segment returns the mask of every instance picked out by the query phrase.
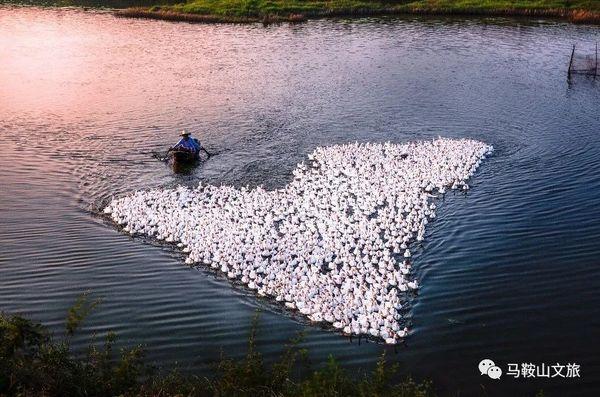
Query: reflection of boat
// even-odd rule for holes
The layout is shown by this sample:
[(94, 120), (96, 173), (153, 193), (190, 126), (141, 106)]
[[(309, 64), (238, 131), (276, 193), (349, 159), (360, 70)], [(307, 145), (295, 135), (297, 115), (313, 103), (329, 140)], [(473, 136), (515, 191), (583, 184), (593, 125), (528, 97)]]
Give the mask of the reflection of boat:
[(193, 163), (199, 160), (199, 151), (195, 151), (179, 149), (174, 149), (169, 152), (170, 157), (173, 162), (182, 163)]

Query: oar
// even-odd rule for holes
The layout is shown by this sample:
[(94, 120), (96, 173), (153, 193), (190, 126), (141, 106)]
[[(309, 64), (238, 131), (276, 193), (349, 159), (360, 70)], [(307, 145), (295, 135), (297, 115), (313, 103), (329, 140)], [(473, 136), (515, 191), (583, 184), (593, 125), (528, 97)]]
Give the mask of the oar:
[(166, 161), (170, 152), (173, 148), (170, 148), (166, 153), (152, 152), (153, 157), (161, 161)]
[(213, 156), (214, 155), (209, 152), (203, 147), (201, 147), (201, 151), (202, 149), (208, 156), (209, 157)]

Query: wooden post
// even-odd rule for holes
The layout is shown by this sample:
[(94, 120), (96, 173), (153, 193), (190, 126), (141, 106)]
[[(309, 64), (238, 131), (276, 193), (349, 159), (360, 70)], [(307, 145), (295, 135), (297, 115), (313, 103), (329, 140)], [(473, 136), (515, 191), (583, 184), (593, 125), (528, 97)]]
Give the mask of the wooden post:
[(595, 71), (594, 76), (597, 76), (598, 74), (598, 42), (596, 42), (595, 62)]
[(568, 73), (569, 77), (571, 74), (571, 72), (573, 60), (575, 49), (575, 45), (573, 45), (572, 52), (569, 64)]

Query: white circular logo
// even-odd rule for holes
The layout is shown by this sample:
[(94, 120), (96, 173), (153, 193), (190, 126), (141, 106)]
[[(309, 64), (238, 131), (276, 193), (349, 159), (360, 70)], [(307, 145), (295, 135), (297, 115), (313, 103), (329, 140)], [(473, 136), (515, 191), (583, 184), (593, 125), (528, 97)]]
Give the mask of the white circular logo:
[(478, 368), (482, 376), (483, 375), (488, 375), (492, 379), (500, 379), (502, 373), (502, 369), (495, 365), (494, 361), (490, 359), (484, 359), (479, 362)]

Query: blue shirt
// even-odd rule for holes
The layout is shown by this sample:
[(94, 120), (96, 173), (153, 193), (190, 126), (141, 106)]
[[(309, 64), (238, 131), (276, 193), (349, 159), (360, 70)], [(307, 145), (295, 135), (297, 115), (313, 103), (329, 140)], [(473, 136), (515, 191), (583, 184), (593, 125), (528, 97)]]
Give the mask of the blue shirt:
[(193, 151), (199, 151), (201, 147), (200, 144), (190, 137), (184, 137), (173, 147), (178, 148), (182, 148)]

